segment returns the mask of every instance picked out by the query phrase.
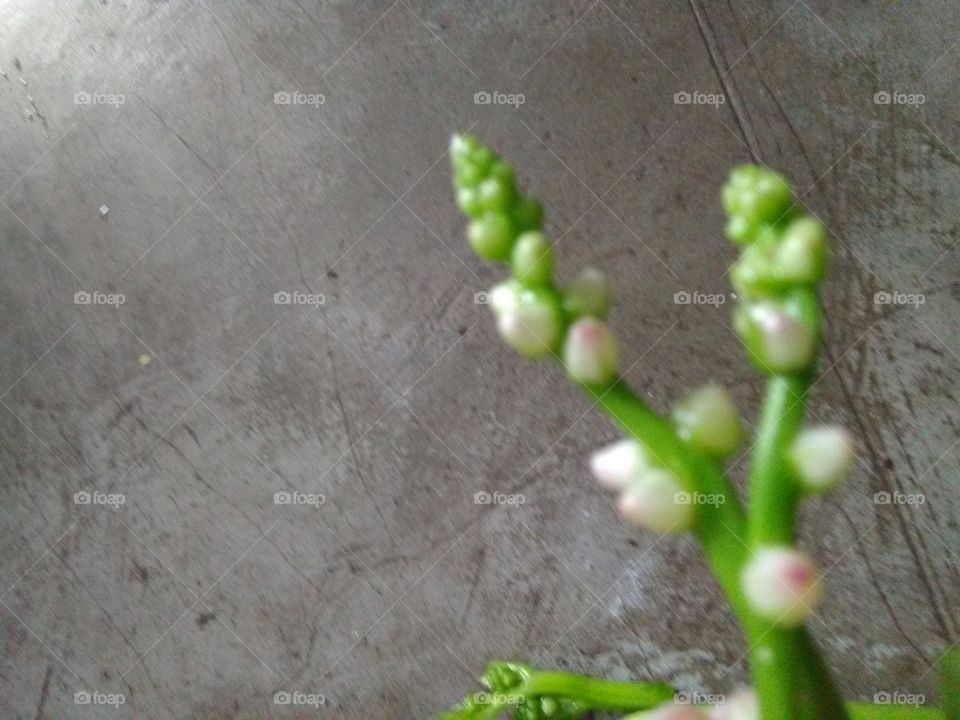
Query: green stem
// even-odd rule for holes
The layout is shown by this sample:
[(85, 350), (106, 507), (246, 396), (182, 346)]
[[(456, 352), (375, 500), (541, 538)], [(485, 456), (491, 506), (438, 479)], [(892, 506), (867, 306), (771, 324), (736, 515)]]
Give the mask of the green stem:
[(748, 612), (740, 587), (739, 574), (746, 557), (746, 547), (743, 539), (746, 535), (745, 518), (734, 489), (713, 461), (681, 440), (668, 420), (657, 414), (621, 380), (607, 387), (581, 386), (629, 436), (641, 441), (659, 461), (685, 483), (687, 490), (715, 496), (721, 500), (713, 504), (697, 504), (693, 531), (702, 547), (706, 558), (738, 617), (745, 618)]
[[(880, 705), (858, 702), (847, 702), (846, 709), (851, 720), (944, 720), (944, 714), (939, 710), (935, 709), (901, 705)], [(647, 712), (639, 712), (622, 718), (621, 720), (647, 720), (652, 714)], [(825, 719), (830, 716), (821, 716)]]
[[(800, 493), (787, 462), (787, 452), (804, 419), (806, 394), (810, 384), (809, 374), (799, 375), (775, 375), (769, 380), (764, 406), (759, 420), (749, 479), (750, 508), (747, 523), (751, 549), (766, 545), (794, 545), (794, 522)], [(783, 628), (766, 619), (750, 614), (747, 626), (752, 672), (758, 695), (762, 717), (790, 720), (816, 720), (827, 717), (842, 720), (848, 717), (839, 694), (827, 668), (805, 628)]]
[(524, 687), (524, 693), (529, 695), (561, 697), (569, 699), (595, 710), (635, 711), (650, 708), (671, 701), (674, 696), (674, 690), (666, 683), (645, 683), (612, 681), (558, 671), (538, 671), (533, 673)]
[(851, 720), (944, 720), (944, 713), (937, 709), (903, 705), (881, 705), (858, 702), (848, 702), (847, 707)]

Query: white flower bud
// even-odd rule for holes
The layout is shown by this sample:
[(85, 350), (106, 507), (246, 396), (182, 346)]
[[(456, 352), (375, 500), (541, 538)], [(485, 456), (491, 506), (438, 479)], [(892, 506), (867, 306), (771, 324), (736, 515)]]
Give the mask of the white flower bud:
[(681, 532), (688, 529), (692, 524), (694, 512), (693, 506), (689, 501), (689, 494), (685, 492), (676, 477), (670, 471), (660, 468), (650, 468), (642, 473), (640, 477), (626, 488), (619, 498), (617, 506), (619, 514), (629, 523), (636, 526), (660, 532)]
[(729, 454), (739, 446), (743, 438), (743, 429), (739, 413), (726, 389), (718, 385), (710, 384), (698, 389), (674, 406), (672, 414), (679, 436), (713, 455), (722, 457)]
[(712, 708), (707, 716), (707, 720), (761, 720), (757, 696), (755, 690), (748, 688), (741, 688), (729, 696), (721, 703)]
[(793, 626), (801, 624), (809, 615), (822, 596), (823, 590), (818, 573), (812, 561), (806, 554), (788, 546), (769, 546), (756, 551), (744, 569), (741, 578), (743, 591), (750, 607), (761, 616), (783, 626)]
[(516, 280), (511, 279), (499, 283), (490, 289), (487, 294), (489, 303), (492, 310), (497, 317), (501, 316), (514, 311), (519, 307), (520, 303), (522, 288)]
[(646, 451), (640, 443), (632, 439), (624, 439), (607, 446), (593, 453), (590, 459), (590, 468), (598, 483), (606, 489), (618, 491), (624, 489), (630, 484), (638, 480), (644, 471), (651, 467)]
[(781, 310), (766, 304), (758, 304), (753, 309), (753, 316), (760, 334), (759, 340), (762, 347), (762, 358), (771, 370), (776, 372), (802, 369), (811, 363), (816, 350), (817, 336), (814, 330)]
[(609, 302), (609, 283), (604, 273), (597, 269), (590, 267), (583, 270), (564, 290), (564, 306), (568, 313), (574, 317), (589, 316), (604, 319), (607, 313)]
[(505, 341), (519, 353), (529, 358), (538, 358), (551, 354), (558, 343), (561, 332), (561, 320), (558, 308), (548, 300), (536, 298), (530, 299), (524, 298), (514, 309), (499, 316), (497, 322), (497, 329)]
[(587, 317), (577, 321), (569, 329), (564, 347), (563, 359), (568, 373), (575, 381), (588, 384), (597, 384), (611, 381), (616, 378), (618, 365), (618, 351), (615, 338), (605, 323), (594, 318)]
[(823, 493), (835, 487), (849, 471), (854, 458), (854, 442), (849, 432), (839, 426), (823, 426), (803, 430), (796, 437), (789, 451), (789, 459), (804, 489), (812, 493)]

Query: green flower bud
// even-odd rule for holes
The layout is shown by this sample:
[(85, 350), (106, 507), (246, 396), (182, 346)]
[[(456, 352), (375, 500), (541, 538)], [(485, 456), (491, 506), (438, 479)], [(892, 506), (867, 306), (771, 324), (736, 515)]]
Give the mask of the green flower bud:
[(493, 212), (506, 212), (510, 207), (513, 200), (513, 189), (502, 180), (492, 177), (488, 177), (477, 186), (477, 193), (480, 204), (484, 211)]
[(535, 200), (526, 196), (521, 196), (515, 200), (512, 212), (513, 219), (519, 232), (523, 232), (531, 230), (542, 230), (543, 226), (543, 208), (542, 204)]
[(722, 192), (722, 202), (727, 214), (732, 217), (741, 217), (750, 225), (777, 222), (791, 206), (792, 197), (788, 183), (782, 175), (755, 165), (743, 165), (734, 168)]
[(454, 134), (451, 139), (449, 150), (452, 163), (456, 166), (465, 164), (469, 161), (471, 154), (480, 147), (479, 143), (474, 137), (464, 134)]
[(527, 290), (522, 292), (515, 308), (499, 315), (497, 322), (498, 331), (505, 341), (520, 354), (531, 359), (539, 358), (555, 353), (562, 339), (563, 321), (560, 306), (556, 299), (549, 293)]
[(786, 227), (776, 254), (776, 263), (783, 276), (798, 284), (814, 285), (824, 278), (826, 268), (826, 232), (824, 226), (815, 218), (806, 216), (794, 220)]
[(515, 189), (515, 173), (512, 166), (501, 160), (493, 162), (488, 171), (488, 177), (496, 180), (500, 182), (512, 193)]
[(672, 416), (679, 436), (715, 457), (723, 457), (734, 451), (742, 442), (744, 433), (740, 416), (728, 391), (719, 385), (709, 384), (698, 389), (674, 406)]
[(505, 260), (509, 258), (515, 237), (515, 233), (511, 220), (503, 213), (486, 213), (470, 223), (467, 230), (468, 240), (475, 253), (486, 260)]
[(456, 193), (456, 202), (459, 209), (466, 215), (472, 218), (478, 217), (484, 212), (477, 193), (475, 189), (471, 187), (460, 187)]
[(535, 231), (522, 234), (518, 238), (512, 252), (511, 268), (514, 275), (521, 283), (532, 286), (547, 284), (551, 280), (553, 268), (553, 250), (543, 233)]
[(820, 331), (820, 310), (813, 292), (806, 289), (798, 289), (779, 300), (757, 300), (744, 302), (735, 310), (734, 325), (754, 364), (760, 371), (769, 373), (798, 372), (806, 369), (814, 363)]
[(468, 161), (467, 163), (454, 168), (454, 183), (456, 187), (463, 188), (473, 188), (484, 179), (484, 175), (478, 167)]
[(731, 270), (731, 281), (739, 292), (750, 296), (776, 294), (798, 285), (813, 286), (822, 279), (826, 268), (826, 241), (824, 227), (815, 218), (801, 217), (790, 222), (781, 235), (767, 225), (755, 241), (744, 250), (740, 259)]
[(594, 268), (585, 268), (563, 291), (564, 310), (573, 318), (588, 316), (605, 319), (608, 311), (609, 301), (609, 284), (605, 275), (601, 271)]

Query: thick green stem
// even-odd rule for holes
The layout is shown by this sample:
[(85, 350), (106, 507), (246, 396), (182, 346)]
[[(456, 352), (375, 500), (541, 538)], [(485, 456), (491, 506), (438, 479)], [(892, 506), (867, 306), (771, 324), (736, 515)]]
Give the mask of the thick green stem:
[[(753, 549), (766, 545), (794, 545), (794, 525), (799, 492), (787, 461), (787, 452), (803, 421), (805, 410), (805, 397), (810, 383), (809, 376), (805, 375), (775, 375), (769, 381), (765, 403), (760, 417), (749, 480), (750, 509), (747, 520), (750, 545)], [(841, 698), (827, 668), (805, 628), (785, 628), (751, 613), (747, 625), (752, 673), (759, 697), (762, 717), (779, 720), (817, 720), (824, 718), (843, 720), (848, 717)]]
[(569, 699), (595, 710), (610, 710), (630, 712), (654, 707), (672, 700), (675, 692), (667, 683), (646, 683), (611, 681), (559, 671), (537, 671), (531, 676), (523, 691), (529, 695), (562, 697)]

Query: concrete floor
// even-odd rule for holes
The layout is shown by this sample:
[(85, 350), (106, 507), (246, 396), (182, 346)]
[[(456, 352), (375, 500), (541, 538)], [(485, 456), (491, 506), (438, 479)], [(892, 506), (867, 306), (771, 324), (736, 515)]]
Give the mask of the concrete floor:
[[(522, 363), (497, 340), (487, 311), (472, 301), (499, 273), (469, 254), (450, 194), (445, 148), (451, 131), (469, 127), (516, 163), (522, 183), (545, 202), (564, 277), (591, 263), (610, 272), (618, 290), (614, 320), (632, 382), (658, 407), (707, 377), (727, 383), (752, 418), (762, 389), (729, 330), (729, 306), (674, 304), (676, 292), (725, 293), (734, 250), (722, 240), (718, 188), (732, 164), (756, 158), (789, 174), (805, 204), (829, 226), (835, 254), (826, 296), (829, 341), (811, 415), (851, 426), (865, 452), (844, 490), (805, 509), (805, 538), (827, 572), (828, 598), (812, 626), (848, 695), (871, 699), (878, 690), (933, 694), (935, 649), (960, 637), (958, 443), (960, 127), (957, 116), (960, 16), (953, 2), (670, 2), (321, 2), (285, 0), (0, 0), (0, 285), (4, 347), (0, 369), (0, 459), (3, 467), (0, 714), (4, 718), (423, 718), (466, 693), (486, 660), (505, 656), (622, 677), (659, 677), (697, 691), (726, 692), (745, 678), (744, 643), (689, 538), (659, 538), (624, 528), (584, 471), (585, 454), (617, 433), (551, 366)], [(324, 707), (276, 705), (277, 691), (323, 694)], [(478, 90), (524, 94), (522, 106), (474, 104)], [(521, 506), (475, 505), (479, 491), (522, 493)], [(322, 493), (323, 505), (276, 505), (275, 492)], [(74, 704), (77, 692), (123, 693), (124, 705)], [(124, 505), (76, 504), (75, 492), (123, 493)], [(282, 290), (324, 297), (323, 306), (274, 304)], [(877, 492), (922, 493), (924, 504), (876, 504)], [(724, 104), (676, 104), (677, 92), (723, 94)], [(77, 292), (123, 295), (123, 304), (76, 304)], [(875, 302), (879, 292), (923, 295), (923, 304)], [(274, 102), (280, 92), (299, 93), (296, 105)]]

